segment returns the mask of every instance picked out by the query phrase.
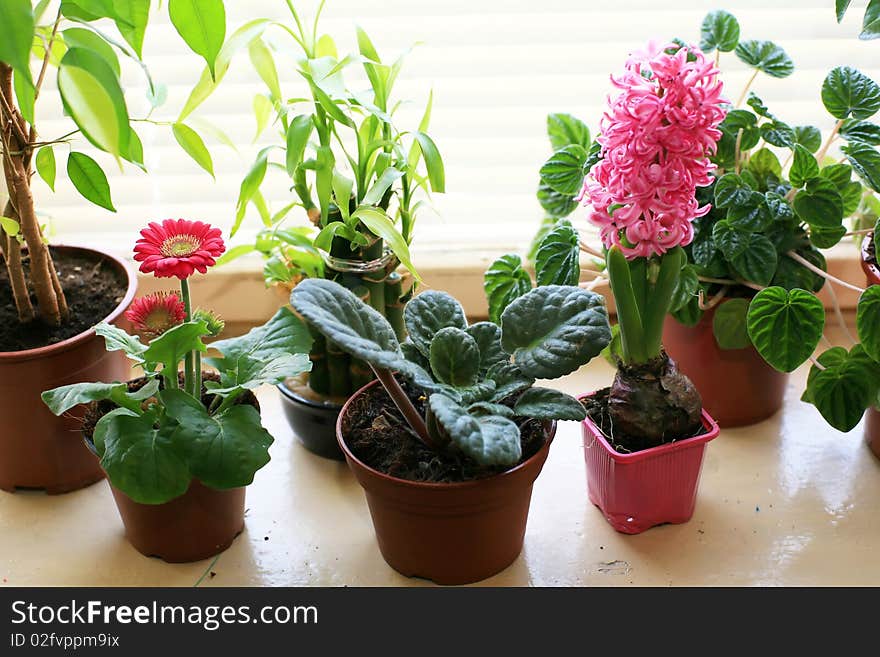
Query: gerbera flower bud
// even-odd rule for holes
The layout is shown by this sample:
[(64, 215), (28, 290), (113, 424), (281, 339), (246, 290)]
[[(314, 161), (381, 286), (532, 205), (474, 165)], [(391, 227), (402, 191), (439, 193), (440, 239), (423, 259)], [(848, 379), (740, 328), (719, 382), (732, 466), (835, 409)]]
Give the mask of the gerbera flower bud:
[(222, 332), (225, 327), (225, 322), (214, 313), (214, 312), (200, 308), (195, 310), (193, 317), (193, 321), (204, 321), (208, 327), (210, 337), (216, 337)]
[(134, 300), (130, 308), (126, 311), (125, 316), (132, 324), (135, 332), (144, 339), (149, 340), (156, 338), (175, 326), (184, 322), (186, 315), (184, 305), (176, 293), (158, 292)]
[(141, 262), (140, 271), (144, 273), (153, 273), (158, 277), (176, 277), (183, 280), (189, 277), (196, 271), (205, 273), (207, 268), (216, 264), (216, 259), (226, 250), (220, 230), (202, 222), (179, 219), (166, 219), (160, 224), (152, 221), (148, 227), (141, 231), (141, 238), (136, 243), (134, 251), (134, 260)]

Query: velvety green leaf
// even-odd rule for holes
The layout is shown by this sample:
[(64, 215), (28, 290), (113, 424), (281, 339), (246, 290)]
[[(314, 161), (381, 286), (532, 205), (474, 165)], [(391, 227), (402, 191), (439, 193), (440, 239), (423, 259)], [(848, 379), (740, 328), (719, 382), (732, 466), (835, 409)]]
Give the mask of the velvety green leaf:
[(500, 322), (501, 314), (511, 302), (525, 294), (532, 289), (532, 282), (528, 272), (522, 268), (522, 262), (519, 256), (512, 254), (507, 254), (494, 261), (484, 275), (484, 288), (488, 303), (490, 320), (496, 323)]
[(202, 168), (214, 177), (213, 162), (210, 153), (200, 135), (194, 130), (188, 126), (182, 123), (175, 123), (172, 127), (172, 131), (175, 138), (178, 143), (189, 156)]
[(726, 350), (744, 349), (751, 344), (747, 328), (747, 316), (750, 303), (748, 299), (735, 298), (725, 301), (717, 307), (713, 320), (713, 331), (719, 347)]
[(513, 411), (519, 416), (537, 419), (582, 421), (586, 416), (584, 406), (576, 399), (566, 394), (556, 390), (538, 387), (534, 387), (525, 391), (517, 401)]
[(840, 191), (851, 181), (852, 173), (852, 168), (849, 164), (833, 164), (826, 166), (821, 169), (820, 175), (832, 181)]
[(737, 173), (727, 173), (717, 180), (714, 187), (715, 201), (715, 207), (722, 208), (726, 208), (747, 203), (752, 195), (752, 190)]
[(761, 148), (752, 154), (748, 163), (748, 169), (761, 181), (771, 174), (780, 177), (782, 168), (778, 158), (773, 152), (766, 148)]
[(764, 236), (760, 234), (737, 229), (725, 221), (717, 223), (713, 232), (713, 241), (723, 254), (725, 258), (741, 277), (746, 280), (761, 285), (768, 285), (771, 280), (776, 269), (777, 255), (774, 245)]
[(537, 251), (535, 259), (536, 277), (537, 285), (577, 285), (580, 277), (579, 257), (580, 253), (578, 233), (568, 221), (564, 221), (548, 233), (541, 242)]
[(773, 42), (767, 41), (750, 40), (740, 42), (736, 47), (735, 52), (738, 58), (745, 63), (775, 78), (783, 78), (792, 74), (794, 70), (794, 64), (785, 51)]
[(585, 123), (570, 114), (560, 113), (550, 113), (547, 118), (547, 131), (552, 147), (555, 151), (570, 145), (578, 145), (588, 150), (591, 143), (590, 132)]
[(789, 173), (790, 181), (794, 187), (802, 187), (806, 181), (820, 175), (819, 166), (815, 158), (808, 149), (798, 143), (794, 149), (793, 162)]
[(517, 365), (509, 361), (500, 362), (492, 366), (487, 374), (487, 378), (493, 382), (496, 386), (490, 401), (499, 403), (507, 399), (507, 398), (531, 387), (535, 382), (534, 378), (526, 376)]
[(579, 145), (569, 145), (555, 152), (540, 169), (541, 180), (558, 193), (575, 197), (582, 188), (585, 173), (584, 168), (587, 158), (587, 150)]
[(880, 125), (875, 124), (867, 121), (858, 121), (851, 119), (847, 119), (841, 127), (839, 133), (842, 137), (849, 141), (858, 141), (874, 145), (880, 144)]
[(492, 415), (513, 419), (515, 415), (513, 409), (502, 404), (481, 401), (470, 404), (467, 408), (468, 413), (477, 417)]
[[(725, 135), (729, 136), (732, 150), (735, 146), (740, 129), (742, 132), (742, 137), (740, 137), (740, 153), (747, 151), (756, 146), (760, 138), (760, 131), (757, 126), (757, 120), (755, 115), (747, 110), (741, 109), (734, 109), (729, 111), (722, 122), (719, 127)], [(731, 157), (733, 153), (731, 150)]]
[(515, 465), (522, 457), (519, 427), (509, 419), (499, 416), (482, 416), (476, 417), (469, 414), (467, 410), (445, 395), (434, 393), (429, 398), (430, 407), (435, 417), (454, 444), (464, 453), (482, 465)]
[(829, 424), (840, 431), (847, 432), (854, 428), (861, 419), (865, 411), (876, 399), (877, 387), (876, 383), (880, 377), (880, 366), (865, 355), (861, 345), (855, 345), (849, 353), (842, 355), (843, 348), (834, 348), (818, 359), (825, 369), (821, 370), (814, 365), (811, 369), (805, 399), (814, 404)]
[(677, 284), (672, 296), (670, 312), (674, 312), (682, 308), (698, 295), (698, 291), (700, 284), (695, 266), (689, 264), (683, 268), (677, 280)]
[(716, 10), (707, 14), (702, 23), (700, 48), (705, 52), (709, 53), (716, 49), (723, 52), (729, 52), (735, 49), (739, 42), (740, 32), (740, 27), (736, 18), (728, 12), (721, 10)]
[(459, 302), (446, 292), (434, 290), (426, 290), (407, 303), (404, 309), (404, 320), (409, 339), (425, 357), (430, 357), (431, 344), (436, 334), (443, 329), (452, 327), (462, 330), (468, 329), (467, 320), (463, 309)]
[(0, 4), (0, 23), (3, 27), (3, 33), (0, 39), (0, 60), (8, 64), (32, 86), (29, 61), (34, 32), (34, 16), (30, 0), (3, 0)]
[(847, 232), (844, 226), (841, 225), (828, 228), (817, 226), (810, 228), (810, 240), (813, 245), (819, 248), (826, 249), (830, 248), (840, 242)]
[(68, 48), (82, 48), (90, 50), (101, 57), (109, 66), (118, 79), (121, 72), (120, 64), (116, 52), (108, 42), (91, 30), (79, 27), (71, 27), (62, 31), (63, 40)]
[(226, 30), (226, 15), (223, 0), (168, 0), (168, 9), (171, 20), (175, 28), (191, 50), (205, 59), (212, 76), (216, 79), (216, 61), (224, 42)]
[(824, 330), (825, 314), (822, 302), (811, 293), (798, 289), (787, 291), (779, 287), (770, 287), (759, 292), (752, 301), (748, 313), (748, 333), (756, 349), (769, 364), (779, 371), (791, 372), (807, 360), (816, 348)]
[(480, 350), (474, 338), (463, 330), (455, 327), (448, 327), (439, 330), (433, 337), (431, 342), (429, 359), (433, 373), (439, 381), (457, 387), (463, 387), (472, 385), (476, 383), (480, 367)]
[(880, 152), (875, 148), (866, 143), (856, 142), (852, 142), (841, 149), (856, 172), (868, 186), (872, 188), (875, 192), (880, 192)]
[(186, 354), (193, 351), (205, 352), (207, 349), (201, 338), (211, 333), (204, 321), (191, 321), (176, 326), (151, 341), (148, 347), (141, 355), (143, 359), (149, 363), (157, 363), (163, 366), (162, 374), (167, 380), (172, 377), (176, 380), (179, 364), (183, 361)]
[(830, 114), (839, 119), (846, 119), (850, 117), (857, 119), (867, 119), (874, 115), (880, 108), (880, 86), (870, 78), (854, 68), (847, 66), (838, 66), (830, 71), (824, 81), (821, 94), (823, 103)]
[(860, 296), (857, 308), (857, 326), (859, 338), (866, 353), (875, 361), (880, 362), (880, 286), (874, 285), (868, 287)]
[(807, 181), (805, 188), (795, 196), (793, 206), (799, 217), (804, 221), (812, 226), (831, 228), (839, 226), (843, 218), (843, 200), (834, 183), (824, 177), (814, 177)]
[(821, 134), (819, 130), (812, 126), (796, 126), (793, 128), (794, 134), (794, 143), (801, 145), (811, 153), (816, 153), (821, 146)]
[(539, 247), (544, 237), (558, 225), (559, 221), (557, 218), (548, 215), (543, 218), (540, 226), (532, 238), (526, 258), (527, 261), (533, 264)]
[(600, 295), (576, 287), (549, 285), (536, 288), (511, 302), (501, 315), (502, 345), (525, 375), (534, 378), (557, 378), (575, 370), (599, 354), (612, 338), (604, 300)]
[(98, 164), (90, 157), (82, 153), (73, 151), (68, 157), (67, 166), (67, 174), (77, 191), (86, 199), (112, 212), (116, 212), (111, 199), (110, 190), (106, 176)]
[(771, 145), (783, 148), (790, 148), (794, 146), (796, 137), (793, 129), (788, 125), (778, 120), (775, 120), (770, 122), (764, 123), (760, 126), (760, 133), (762, 138)]
[(53, 191), (55, 191), (56, 169), (56, 162), (53, 148), (50, 144), (39, 149), (35, 158), (36, 169), (40, 176)]
[(741, 202), (730, 206), (727, 215), (727, 222), (736, 229), (751, 232), (761, 232), (767, 229), (774, 220), (774, 216), (763, 194), (759, 192), (750, 192), (747, 198)]
[(501, 328), (493, 322), (475, 322), (464, 330), (475, 340), (480, 352), (479, 365), (480, 376), (485, 376), (494, 365), (509, 361), (510, 356), (504, 350), (501, 344)]
[(573, 195), (561, 194), (555, 191), (547, 183), (542, 183), (538, 189), (537, 195), (540, 205), (555, 219), (569, 216), (578, 207), (578, 203)]
[(385, 243), (416, 280), (421, 280), (412, 262), (408, 244), (403, 236), (384, 212), (380, 209), (362, 206), (352, 214), (352, 218), (357, 218), (374, 234), (383, 239)]

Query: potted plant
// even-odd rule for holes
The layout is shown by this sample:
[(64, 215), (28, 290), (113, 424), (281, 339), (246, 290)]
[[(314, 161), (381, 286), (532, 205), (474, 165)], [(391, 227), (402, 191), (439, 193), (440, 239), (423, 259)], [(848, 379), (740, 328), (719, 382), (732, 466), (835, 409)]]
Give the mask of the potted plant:
[(555, 432), (555, 420), (582, 420), (584, 407), (575, 399), (555, 390), (534, 386), (536, 379), (552, 379), (570, 373), (599, 353), (611, 339), (603, 298), (574, 286), (542, 286), (513, 300), (501, 314), (500, 325), (486, 321), (469, 325), (460, 304), (446, 293), (430, 290), (415, 297), (404, 308), (404, 321), (410, 337), (401, 343), (388, 319), (347, 289), (329, 280), (307, 279), (294, 288), (290, 304), (321, 334), (355, 357), (369, 363), (378, 380), (367, 384), (347, 402), (338, 419), (337, 438), (349, 465), (365, 491), (380, 549), (388, 564), (405, 575), (425, 577), (442, 584), (462, 584), (490, 577), (510, 564), (521, 551), (533, 483), (542, 468)]
[[(11, 491), (19, 487), (44, 489), (50, 493), (66, 492), (92, 483), (103, 475), (91, 454), (80, 442), (69, 438), (78, 418), (52, 416), (39, 401), (41, 390), (82, 380), (123, 378), (129, 366), (119, 354), (107, 352), (91, 327), (99, 322), (117, 323), (135, 295), (136, 279), (131, 267), (112, 255), (88, 247), (49, 246), (37, 212), (35, 173), (53, 190), (56, 182), (57, 155), (67, 152), (66, 171), (72, 186), (87, 200), (106, 210), (115, 211), (107, 178), (99, 164), (82, 149), (88, 146), (143, 169), (143, 150), (120, 83), (120, 56), (131, 58), (143, 68), (149, 82), (149, 99), (154, 110), (163, 100), (164, 90), (150, 79), (141, 57), (149, 13), (149, 3), (122, 3), (70, 0), (60, 3), (38, 2), (34, 7), (29, 0), (4, 0), (0, 5), (0, 130), (3, 182), (8, 198), (0, 207), (0, 247), (4, 263), (0, 276), (0, 414), (6, 419), (0, 441), (0, 488)], [(36, 127), (37, 101), (44, 99), (47, 75), (56, 75), (58, 95), (71, 124), (63, 136), (42, 136)], [(212, 61), (214, 55), (199, 44), (205, 33), (196, 28), (186, 4), (170, 2), (168, 8), (173, 24), (193, 50)], [(226, 27), (222, 1), (212, 0), (192, 10), (207, 18), (205, 31), (222, 42)], [(108, 36), (113, 24), (120, 36)]]
[[(866, 236), (862, 244), (861, 255), (861, 265), (866, 277), (868, 286), (880, 286), (880, 266), (878, 262), (876, 246), (880, 232), (880, 221), (879, 219), (873, 232)], [(867, 412), (865, 430), (866, 441), (873, 453), (880, 459), (880, 409), (880, 390), (877, 398)], [(876, 360), (880, 361), (880, 356)]]
[(219, 335), (224, 323), (207, 311), (193, 310), (188, 279), (197, 271), (204, 273), (225, 250), (220, 230), (198, 221), (168, 219), (144, 229), (134, 251), (142, 272), (180, 279), (180, 292), (161, 292), (137, 300), (126, 314), (137, 335), (103, 322), (96, 327), (97, 334), (105, 339), (107, 351), (120, 351), (144, 372), (142, 377), (125, 382), (103, 382), (70, 384), (43, 393), (42, 399), (56, 416), (84, 403), (88, 408), (81, 431), (108, 478), (130, 543), (142, 553), (175, 563), (204, 559), (225, 550), (244, 527), (245, 486), (252, 482), (256, 471), (268, 463), (272, 436), (262, 427), (258, 403), (252, 391), (260, 385), (271, 385), (309, 369), (308, 351), (312, 339), (305, 325), (287, 308), (281, 308), (269, 322), (239, 337), (216, 341), (211, 346), (221, 354), (206, 361), (216, 372), (202, 371), (201, 356), (207, 349), (202, 338)]
[[(427, 133), (432, 103), (430, 98), (419, 126), (403, 131), (392, 118), (399, 103), (392, 94), (404, 57), (384, 62), (366, 32), (357, 28), (358, 53), (340, 56), (332, 36), (317, 31), (322, 2), (315, 20), (308, 26), (290, 2), (291, 27), (259, 19), (250, 24), (248, 52), (267, 90), (253, 99), (258, 136), (271, 124), (276, 133), (275, 143), (261, 149), (241, 184), (232, 235), (238, 231), (250, 205), (260, 214), (262, 228), (253, 242), (232, 248), (223, 263), (253, 252), (263, 256), (265, 281), (287, 294), (303, 278), (324, 278), (339, 282), (387, 317), (403, 340), (402, 308), (419, 279), (410, 259), (409, 247), (418, 213), (428, 192), (444, 192), (444, 165), (433, 139)], [(342, 459), (335, 437), (336, 420), (344, 401), (373, 377), (369, 367), (316, 334), (312, 352), (313, 369), (307, 374), (279, 385), (284, 411), (296, 435), (308, 450), (323, 456)], [(288, 40), (301, 57), (282, 66), (295, 68), (306, 90), (283, 94), (277, 75), (274, 53), (262, 32), (277, 28), (281, 39)], [(285, 178), (296, 196), (282, 208), (270, 208), (259, 190), (274, 175)], [(361, 64), (371, 87), (366, 91), (350, 88), (343, 77), (348, 67)], [(181, 114), (184, 118), (208, 95), (196, 89)]]

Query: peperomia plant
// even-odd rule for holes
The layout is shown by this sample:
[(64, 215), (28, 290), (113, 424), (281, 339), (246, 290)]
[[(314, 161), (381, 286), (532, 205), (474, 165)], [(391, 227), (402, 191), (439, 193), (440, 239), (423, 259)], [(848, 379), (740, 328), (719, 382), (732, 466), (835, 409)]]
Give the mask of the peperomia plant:
[[(217, 372), (202, 384), (200, 355), (208, 350), (202, 338), (217, 336), (224, 325), (208, 311), (191, 309), (186, 279), (196, 270), (205, 271), (224, 250), (219, 230), (198, 222), (168, 220), (144, 230), (134, 256), (141, 261), (141, 271), (154, 273), (157, 277), (180, 277), (183, 293), (159, 293), (137, 300), (126, 314), (138, 334), (133, 336), (120, 328), (102, 322), (95, 331), (104, 337), (107, 351), (122, 351), (145, 375), (137, 382), (79, 383), (44, 392), (43, 401), (57, 416), (81, 404), (105, 401), (111, 406), (95, 425), (91, 440), (111, 483), (138, 503), (161, 504), (185, 493), (194, 478), (216, 489), (236, 488), (252, 483), (255, 472), (269, 461), (268, 449), (274, 439), (262, 426), (258, 409), (248, 401), (246, 393), (262, 385), (273, 384), (311, 369), (308, 353), (312, 340), (308, 327), (287, 308), (280, 309), (267, 323), (240, 337), (216, 341), (210, 346), (221, 354), (206, 361)], [(162, 241), (154, 251), (151, 238), (161, 230)]]
[[(455, 448), (483, 465), (513, 465), (521, 459), (520, 429), (515, 419), (580, 420), (586, 415), (581, 402), (559, 391), (534, 386), (536, 379), (553, 379), (568, 374), (598, 355), (611, 338), (603, 297), (577, 287), (552, 285), (536, 288), (510, 303), (501, 315), (499, 323), (479, 322), (469, 325), (461, 305), (447, 293), (429, 290), (415, 297), (405, 306), (404, 319), (410, 337), (401, 344), (388, 320), (348, 290), (332, 281), (312, 279), (300, 283), (291, 294), (291, 305), (324, 336), (355, 357), (368, 362), (414, 433), (428, 446), (439, 451)], [(420, 414), (395, 378), (394, 371), (428, 395), (424, 415)]]
[[(860, 39), (865, 40), (880, 38), (880, 0), (869, 0), (863, 16), (862, 31), (859, 36)], [(835, 0), (835, 10), (838, 23), (842, 21), (851, 3), (851, 0)]]

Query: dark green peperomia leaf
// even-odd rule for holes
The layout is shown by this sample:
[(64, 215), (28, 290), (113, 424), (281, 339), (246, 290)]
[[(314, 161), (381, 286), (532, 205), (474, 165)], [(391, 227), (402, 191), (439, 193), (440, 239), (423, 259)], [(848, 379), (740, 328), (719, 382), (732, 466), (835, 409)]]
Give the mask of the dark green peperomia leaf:
[(851, 117), (855, 119), (867, 119), (874, 115), (880, 108), (880, 86), (863, 73), (849, 66), (838, 66), (830, 71), (824, 80), (821, 94), (823, 103), (830, 114), (839, 119), (846, 119)]
[(806, 180), (805, 189), (798, 192), (794, 199), (793, 206), (799, 217), (812, 227), (833, 228), (840, 225), (843, 218), (843, 199), (835, 184), (826, 178), (820, 176)]
[(748, 65), (754, 67), (772, 77), (783, 78), (792, 74), (794, 70), (794, 65), (791, 59), (784, 50), (773, 42), (767, 41), (750, 40), (740, 42), (736, 47), (735, 52), (738, 58)]
[(863, 19), (863, 26), (862, 31), (859, 35), (860, 40), (868, 40), (880, 38), (880, 2), (877, 0), (870, 0), (865, 12)]
[(476, 342), (480, 352), (479, 365), (480, 376), (484, 376), (495, 364), (508, 362), (510, 357), (504, 350), (501, 344), (501, 329), (496, 323), (483, 321), (475, 323), (469, 326), (465, 330)]
[(864, 182), (876, 192), (880, 192), (880, 152), (875, 148), (867, 143), (857, 142), (852, 142), (841, 148), (854, 169)]
[(535, 378), (557, 378), (573, 371), (599, 354), (608, 343), (611, 337), (604, 300), (601, 296), (576, 287), (551, 285), (536, 288), (512, 302), (501, 316), (502, 344), (525, 375)]
[(760, 126), (761, 137), (769, 144), (782, 148), (791, 148), (794, 146), (796, 137), (793, 129), (788, 125), (778, 120), (765, 123)]
[(481, 464), (490, 465), (515, 465), (522, 457), (519, 428), (512, 420), (499, 416), (471, 416), (466, 409), (444, 395), (436, 393), (429, 397), (430, 408), (437, 421), (452, 441), (461, 451)]
[(719, 51), (728, 52), (734, 50), (739, 42), (740, 32), (740, 27), (736, 18), (728, 12), (721, 10), (716, 10), (707, 14), (702, 23), (700, 49), (707, 53), (712, 52), (716, 47)]
[(865, 351), (871, 358), (880, 363), (880, 285), (871, 285), (860, 296), (857, 308), (857, 326), (859, 338)]
[(798, 289), (788, 291), (778, 287), (770, 287), (757, 294), (751, 303), (748, 314), (748, 332), (753, 344), (764, 359), (778, 371), (791, 372), (808, 359), (818, 344), (824, 330), (825, 314), (823, 303), (811, 293)]
[(535, 262), (537, 285), (577, 285), (580, 275), (579, 257), (580, 253), (578, 234), (569, 221), (565, 220), (561, 222), (543, 238), (536, 253)]
[(821, 134), (819, 130), (812, 126), (796, 126), (792, 129), (794, 130), (795, 143), (801, 145), (811, 153), (816, 153), (821, 146)]
[(750, 303), (748, 299), (736, 298), (725, 301), (717, 307), (713, 320), (713, 331), (718, 345), (721, 349), (730, 350), (747, 348), (751, 343), (747, 328), (747, 316)]
[(743, 181), (742, 177), (735, 173), (727, 173), (717, 180), (714, 187), (715, 199), (715, 207), (722, 208), (727, 208), (747, 203), (751, 197), (753, 189)]
[[(818, 292), (825, 285), (825, 279), (811, 271), (791, 258), (783, 257), (779, 259), (777, 270), (771, 285), (781, 287), (788, 290), (799, 288), (809, 291)], [(814, 248), (804, 248), (797, 251), (798, 255), (804, 258), (824, 271), (827, 267), (825, 259), (821, 252)], [(816, 235), (814, 230), (812, 237), (814, 244)], [(819, 244), (815, 244), (820, 248), (824, 248)]]
[(470, 386), (476, 383), (480, 368), (480, 351), (475, 339), (463, 330), (456, 327), (445, 327), (435, 333), (430, 345), (430, 362), (435, 378), (444, 383), (457, 387), (463, 387)]
[(589, 150), (591, 143), (590, 132), (585, 123), (570, 114), (560, 113), (550, 113), (547, 118), (547, 132), (553, 149), (558, 150), (570, 145), (578, 145)]
[(670, 307), (670, 312), (675, 312), (682, 308), (698, 296), (698, 291), (700, 284), (697, 272), (695, 266), (688, 263), (682, 270), (677, 280), (677, 284), (672, 296), (672, 301)]
[(848, 354), (843, 348), (835, 347), (821, 355), (817, 360), (826, 369), (820, 369), (814, 365), (809, 374), (807, 388), (802, 399), (814, 404), (829, 424), (840, 431), (847, 432), (854, 428), (861, 419), (865, 411), (876, 399), (880, 378), (880, 365), (867, 356), (861, 346), (856, 344)]
[(793, 162), (789, 174), (790, 180), (793, 186), (799, 188), (803, 186), (809, 179), (819, 176), (820, 172), (818, 163), (810, 151), (798, 143), (794, 148)]
[(742, 135), (739, 139), (740, 153), (750, 150), (758, 143), (761, 137), (760, 130), (757, 126), (757, 118), (752, 112), (742, 109), (729, 110), (719, 127), (729, 140), (732, 160), (740, 130)]
[(761, 232), (767, 229), (775, 219), (763, 194), (759, 192), (750, 192), (747, 198), (740, 203), (732, 205), (728, 208), (727, 221), (734, 229), (750, 232)]
[(583, 146), (573, 144), (562, 148), (555, 152), (540, 169), (541, 180), (558, 193), (566, 195), (575, 196), (582, 189), (588, 153)]
[(713, 231), (713, 241), (723, 254), (725, 258), (735, 270), (743, 279), (762, 285), (767, 285), (771, 280), (776, 269), (777, 259), (777, 253), (773, 244), (763, 235), (742, 230), (736, 228), (726, 221), (717, 223)]
[(750, 92), (746, 103), (752, 108), (754, 112), (760, 116), (773, 120), (775, 117), (769, 110), (760, 97), (757, 96), (754, 92)]
[(538, 189), (537, 196), (542, 207), (554, 218), (568, 217), (578, 207), (578, 203), (573, 195), (561, 194), (555, 191), (547, 183), (541, 183)]
[(880, 145), (880, 125), (865, 121), (859, 121), (851, 119), (847, 119), (841, 127), (839, 133), (842, 137), (849, 141), (858, 141), (873, 145)]
[(846, 228), (842, 225), (829, 228), (816, 226), (810, 228), (810, 241), (816, 247), (825, 249), (830, 248), (839, 243), (846, 233)]
[(758, 180), (763, 181), (769, 176), (772, 175), (777, 177), (781, 176), (782, 167), (777, 156), (770, 150), (766, 148), (761, 148), (753, 153), (750, 158), (748, 164), (748, 170), (757, 177)]
[(512, 301), (532, 290), (532, 282), (528, 272), (523, 269), (520, 257), (514, 254), (507, 254), (497, 259), (486, 271), (484, 277), (484, 288), (488, 303), (490, 320), (496, 323), (500, 322), (501, 314)]
[(840, 163), (825, 166), (820, 170), (820, 175), (830, 180), (841, 190), (851, 181), (852, 171), (852, 167), (847, 164)]
[(536, 419), (559, 420), (571, 420), (578, 421), (583, 420), (586, 416), (584, 407), (577, 399), (559, 391), (546, 388), (534, 387), (525, 391), (514, 406), (514, 412), (520, 416)]
[(464, 311), (458, 301), (445, 292), (433, 290), (427, 290), (413, 299), (404, 307), (404, 319), (409, 338), (425, 357), (430, 357), (431, 345), (435, 335), (442, 329), (451, 327), (463, 330), (468, 326)]

